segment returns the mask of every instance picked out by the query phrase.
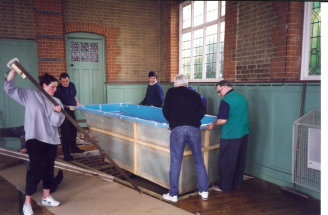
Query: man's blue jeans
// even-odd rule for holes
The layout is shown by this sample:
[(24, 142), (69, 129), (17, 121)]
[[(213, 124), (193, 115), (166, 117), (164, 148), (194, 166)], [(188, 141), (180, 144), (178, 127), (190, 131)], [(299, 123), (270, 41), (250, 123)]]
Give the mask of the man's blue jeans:
[(192, 126), (179, 126), (174, 128), (171, 132), (170, 137), (170, 170), (169, 174), (170, 180), (170, 196), (174, 196), (179, 194), (179, 177), (181, 168), (181, 164), (185, 146), (185, 143), (187, 143), (192, 152), (196, 169), (198, 180), (198, 184), (197, 186), (200, 192), (208, 191), (209, 182), (204, 163), (201, 150), (201, 136), (200, 129)]

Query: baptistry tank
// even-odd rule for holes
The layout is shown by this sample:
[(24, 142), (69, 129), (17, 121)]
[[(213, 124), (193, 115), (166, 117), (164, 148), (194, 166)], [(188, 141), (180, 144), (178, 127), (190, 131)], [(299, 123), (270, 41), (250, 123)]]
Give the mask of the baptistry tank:
[[(99, 146), (106, 152), (108, 156), (112, 159), (122, 168), (134, 174), (149, 180), (164, 187), (169, 188), (170, 150), (170, 132), (168, 122), (163, 116), (161, 108), (125, 103), (116, 103), (114, 104), (100, 104), (79, 106), (78, 109), (85, 115), (87, 124), (93, 136), (97, 138)], [(210, 183), (217, 182), (218, 178), (218, 164), (219, 138), (220, 132), (217, 126), (212, 131), (206, 130), (206, 125), (216, 120), (216, 116), (205, 115), (201, 121), (202, 148), (203, 156)], [(182, 162), (181, 171), (179, 181), (179, 193), (183, 194), (197, 189), (197, 177), (193, 160), (192, 153), (187, 144), (186, 145)]]

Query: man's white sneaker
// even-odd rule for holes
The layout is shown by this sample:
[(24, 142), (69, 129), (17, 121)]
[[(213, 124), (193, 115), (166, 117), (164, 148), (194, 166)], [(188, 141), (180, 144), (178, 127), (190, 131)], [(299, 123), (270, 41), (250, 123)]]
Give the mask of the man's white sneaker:
[(31, 204), (27, 204), (29, 203), (23, 205), (23, 214), (26, 215), (33, 215), (33, 212)]
[(50, 196), (46, 198), (42, 198), (42, 206), (47, 206), (56, 207), (60, 205), (60, 202), (56, 200), (51, 196)]
[(203, 200), (207, 200), (208, 198), (209, 193), (206, 191), (202, 191), (204, 192), (199, 192), (199, 194)]
[(170, 195), (168, 192), (167, 194), (163, 194), (163, 198), (168, 201), (175, 202), (179, 201), (178, 200), (178, 197), (176, 196), (170, 196)]

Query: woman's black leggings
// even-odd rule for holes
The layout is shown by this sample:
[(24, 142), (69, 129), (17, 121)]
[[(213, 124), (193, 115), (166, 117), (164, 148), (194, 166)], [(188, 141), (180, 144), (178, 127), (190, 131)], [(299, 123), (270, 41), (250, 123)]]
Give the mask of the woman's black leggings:
[(43, 183), (43, 189), (50, 189), (53, 183), (54, 177), (54, 164), (56, 157), (57, 149), (57, 145), (47, 144), (49, 143), (42, 142), (36, 139), (31, 139), (26, 141), (26, 146), (30, 161), (30, 168), (27, 172), (26, 177), (26, 195), (31, 196), (36, 190), (39, 183), (41, 179)]

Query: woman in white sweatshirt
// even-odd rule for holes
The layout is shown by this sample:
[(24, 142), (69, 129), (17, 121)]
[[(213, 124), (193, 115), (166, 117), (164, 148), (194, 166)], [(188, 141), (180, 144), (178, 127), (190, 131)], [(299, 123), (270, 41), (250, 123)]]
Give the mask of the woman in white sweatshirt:
[[(50, 190), (54, 177), (54, 164), (56, 157), (57, 147), (60, 143), (58, 128), (63, 122), (65, 118), (64, 114), (61, 113), (62, 104), (59, 99), (53, 97), (59, 105), (57, 106), (50, 102), (49, 99), (38, 90), (16, 87), (13, 82), (16, 71), (12, 69), (4, 83), (4, 90), (10, 97), (25, 107), (25, 118), (24, 122), (26, 146), (30, 161), (30, 171), (27, 172), (26, 179), (26, 196), (23, 211), (24, 215), (34, 214), (31, 205), (31, 196), (36, 190), (38, 184), (41, 178), (43, 185), (43, 190), (42, 205), (55, 207), (61, 204), (50, 195)], [(53, 76), (46, 73), (45, 75), (39, 77), (40, 84), (47, 93), (51, 96), (53, 96), (58, 86), (58, 80)]]

